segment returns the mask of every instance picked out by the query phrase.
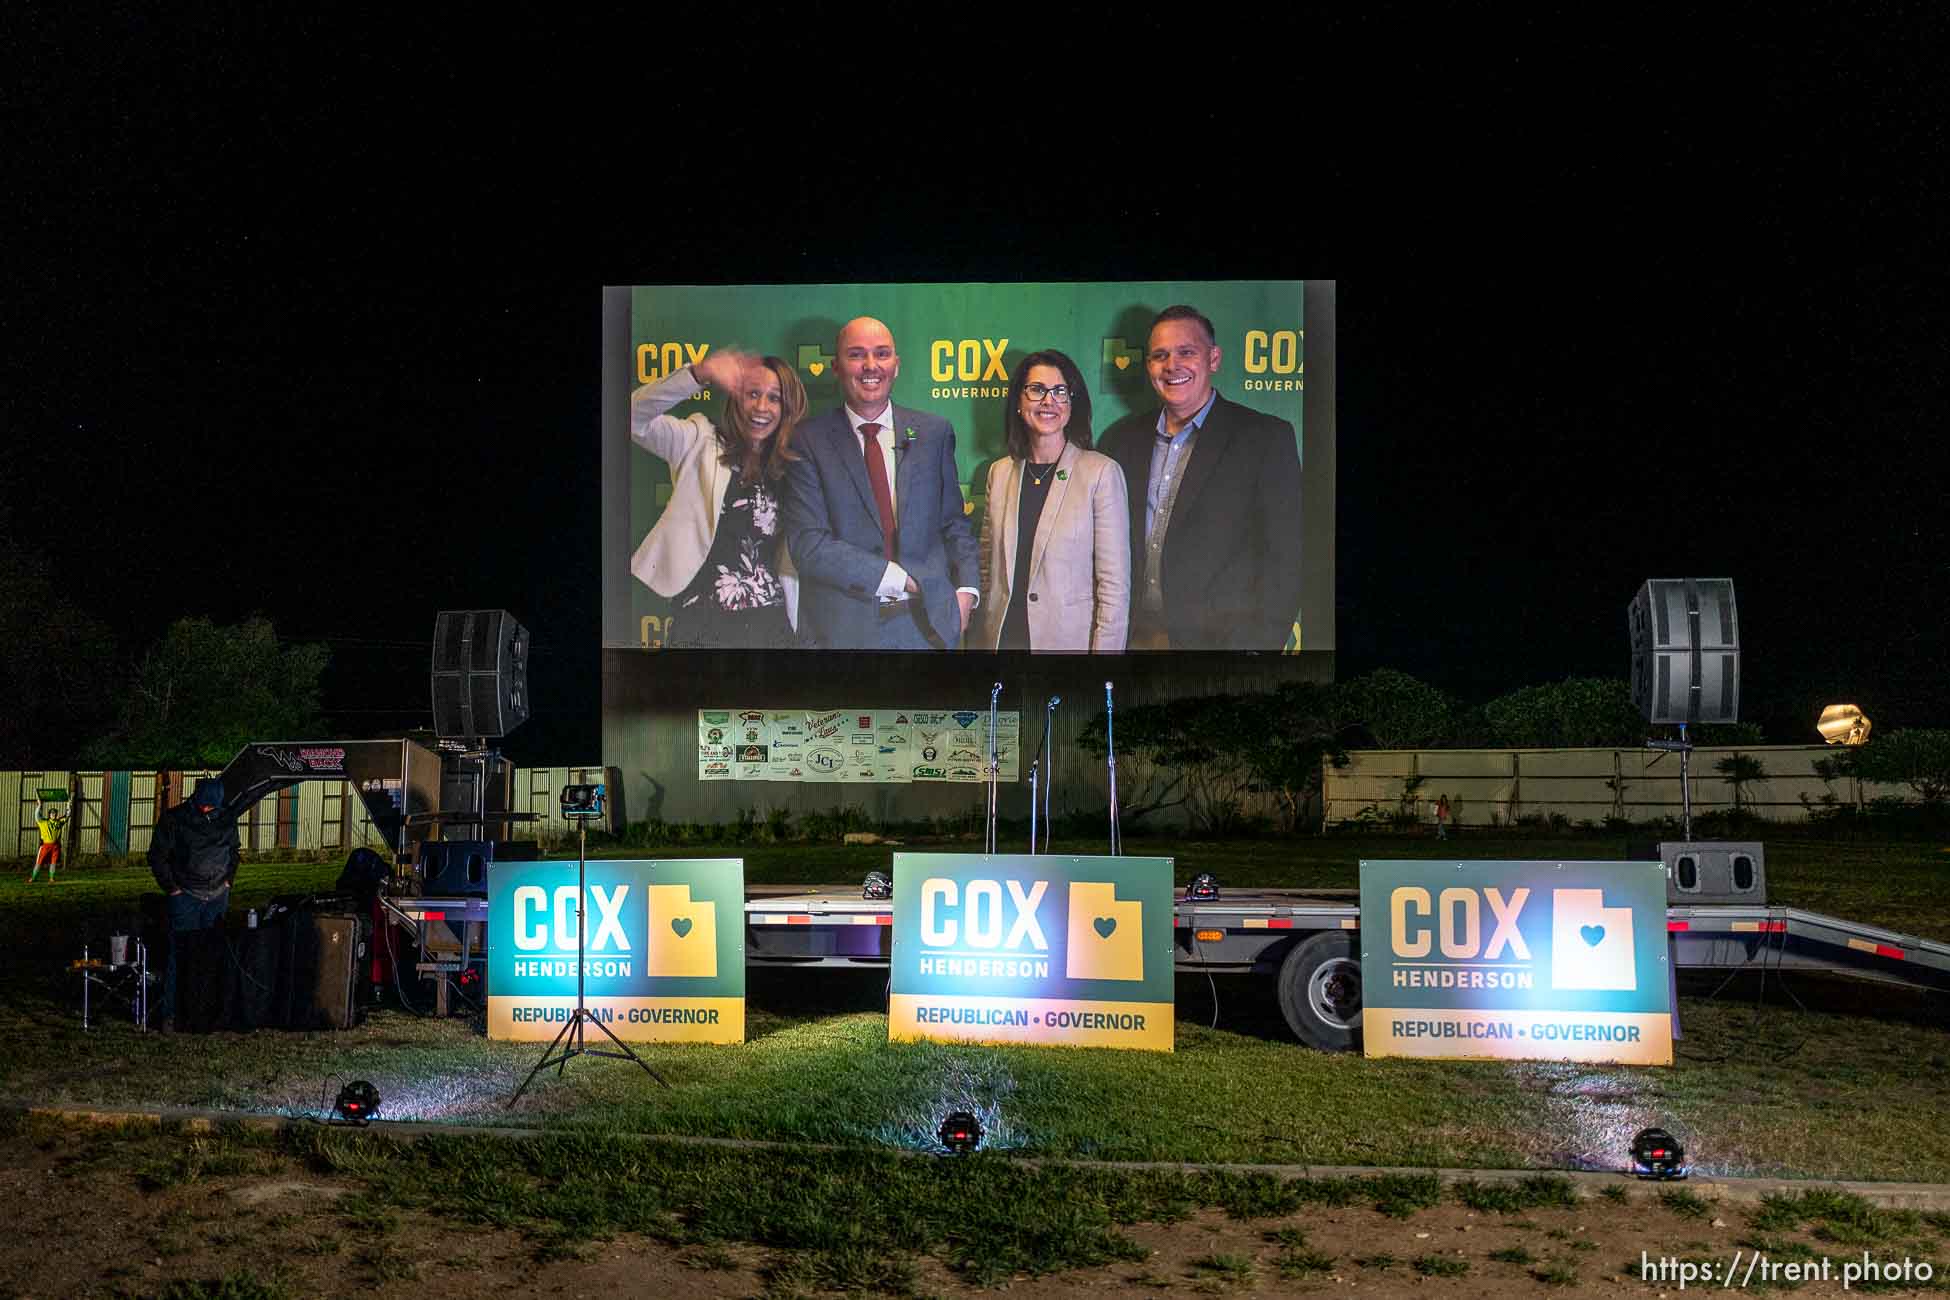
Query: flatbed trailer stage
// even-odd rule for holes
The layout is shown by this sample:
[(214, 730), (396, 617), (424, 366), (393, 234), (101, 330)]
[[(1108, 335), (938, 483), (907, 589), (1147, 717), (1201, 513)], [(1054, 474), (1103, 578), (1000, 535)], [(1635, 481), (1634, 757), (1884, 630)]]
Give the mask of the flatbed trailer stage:
[[(1177, 899), (1174, 906), (1174, 956), (1180, 973), (1273, 977), (1285, 1020), (1302, 1041), (1325, 1050), (1350, 1050), (1358, 1044), (1361, 991), (1358, 890), (1227, 890), (1219, 900)], [(1950, 944), (1785, 906), (1747, 905), (1671, 905), (1667, 911), (1670, 949), (1677, 969), (1824, 971), (1925, 989), (1950, 990)], [(763, 967), (886, 968), (891, 957), (892, 901), (863, 899), (859, 886), (761, 886), (748, 886), (745, 906), (747, 965)], [(441, 977), (470, 961), (484, 960), (487, 905), (482, 897), (392, 898), (387, 905), (400, 921), (414, 926), (422, 943), (421, 973)]]

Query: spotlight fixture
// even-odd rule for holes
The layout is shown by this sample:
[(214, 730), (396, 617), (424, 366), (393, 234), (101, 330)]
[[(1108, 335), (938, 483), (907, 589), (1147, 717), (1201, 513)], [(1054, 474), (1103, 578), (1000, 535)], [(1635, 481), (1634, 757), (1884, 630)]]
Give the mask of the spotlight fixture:
[(1198, 873), (1186, 887), (1186, 898), (1195, 901), (1217, 901), (1220, 897), (1219, 883), (1213, 873)]
[(942, 1145), (950, 1155), (966, 1155), (979, 1147), (984, 1135), (980, 1120), (970, 1111), (956, 1111), (950, 1113), (942, 1122), (937, 1134)]
[(381, 1106), (381, 1098), (373, 1084), (364, 1080), (356, 1080), (345, 1085), (340, 1091), (334, 1104), (334, 1109), (341, 1122), (363, 1126), (376, 1116)]
[(892, 898), (893, 886), (889, 877), (878, 871), (870, 871), (864, 878), (862, 889), (863, 898), (869, 900), (887, 900)]
[(1640, 1178), (1659, 1180), (1676, 1180), (1686, 1177), (1683, 1147), (1674, 1137), (1663, 1129), (1652, 1127), (1640, 1131), (1634, 1138), (1631, 1148), (1635, 1171)]
[(1833, 704), (1824, 708), (1816, 727), (1827, 744), (1858, 745), (1866, 742), (1873, 726), (1870, 720), (1855, 704)]

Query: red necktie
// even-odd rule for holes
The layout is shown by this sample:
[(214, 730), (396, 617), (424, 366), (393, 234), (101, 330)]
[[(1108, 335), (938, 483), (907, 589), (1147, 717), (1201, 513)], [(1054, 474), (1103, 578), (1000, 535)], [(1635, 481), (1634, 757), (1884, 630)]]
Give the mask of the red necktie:
[(863, 437), (863, 453), (871, 486), (879, 516), (886, 556), (891, 561), (897, 561), (895, 512), (883, 454), (877, 436), (881, 426), (873, 422), (865, 422), (858, 427)]

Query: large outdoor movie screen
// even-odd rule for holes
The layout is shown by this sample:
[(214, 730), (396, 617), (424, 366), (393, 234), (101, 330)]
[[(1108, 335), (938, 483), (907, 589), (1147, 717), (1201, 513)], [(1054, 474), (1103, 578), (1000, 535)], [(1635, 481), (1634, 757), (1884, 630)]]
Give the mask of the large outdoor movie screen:
[(607, 290), (605, 311), (604, 504), (605, 645), (650, 649), (719, 648), (1090, 653), (1333, 649), (1333, 281), (633, 287)]

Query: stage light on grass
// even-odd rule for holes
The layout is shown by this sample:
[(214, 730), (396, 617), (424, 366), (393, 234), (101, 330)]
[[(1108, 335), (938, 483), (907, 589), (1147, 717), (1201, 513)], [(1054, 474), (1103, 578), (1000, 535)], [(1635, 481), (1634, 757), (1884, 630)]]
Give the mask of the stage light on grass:
[(1631, 1149), (1635, 1174), (1642, 1178), (1657, 1180), (1675, 1180), (1685, 1178), (1687, 1173), (1682, 1146), (1671, 1134), (1661, 1128), (1651, 1127), (1640, 1131), (1634, 1138)]
[(887, 900), (893, 898), (893, 886), (889, 877), (878, 871), (871, 871), (865, 876), (862, 887), (862, 897), (867, 900)]
[(960, 1110), (949, 1113), (943, 1120), (937, 1134), (942, 1146), (949, 1155), (966, 1155), (979, 1148), (984, 1135), (983, 1128), (978, 1118), (970, 1111)]
[(1185, 896), (1188, 900), (1199, 901), (1217, 901), (1220, 897), (1219, 883), (1213, 873), (1198, 873), (1186, 887)]
[(334, 1110), (342, 1123), (364, 1125), (377, 1116), (381, 1105), (380, 1094), (371, 1082), (363, 1080), (355, 1080), (345, 1085), (340, 1091), (334, 1103)]

